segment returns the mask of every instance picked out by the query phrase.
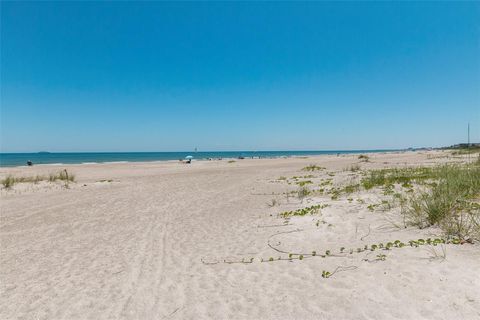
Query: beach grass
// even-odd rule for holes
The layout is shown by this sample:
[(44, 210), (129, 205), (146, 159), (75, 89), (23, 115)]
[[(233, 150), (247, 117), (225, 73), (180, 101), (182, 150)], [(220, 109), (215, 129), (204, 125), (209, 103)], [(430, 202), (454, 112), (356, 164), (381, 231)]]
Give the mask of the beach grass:
[[(475, 162), (467, 164), (448, 164), (431, 167), (415, 167), (382, 169), (369, 171), (360, 181), (360, 185), (366, 190), (379, 187), (384, 190), (384, 195), (392, 195), (400, 199), (403, 214), (410, 224), (422, 228), (430, 226), (440, 226), (446, 234), (461, 237), (467, 237), (472, 236), (480, 240), (480, 156)], [(336, 189), (332, 191), (332, 197), (337, 198), (339, 194), (358, 190), (358, 186), (352, 185), (342, 189)], [(402, 195), (395, 192), (395, 185), (402, 186), (406, 192)], [(373, 204), (369, 209), (374, 210)]]
[(41, 181), (47, 181), (54, 182), (58, 180), (62, 181), (66, 183), (75, 181), (75, 175), (70, 173), (66, 169), (60, 171), (56, 173), (51, 173), (48, 177), (39, 175), (26, 177), (16, 177), (12, 175), (9, 175), (1, 181), (1, 183), (5, 189), (11, 189), (15, 184), (20, 183), (38, 183)]
[(410, 197), (406, 211), (411, 223), (420, 227), (424, 227), (432, 225), (439, 225), (447, 234), (462, 237), (473, 236), (480, 238), (480, 163), (465, 165), (445, 165), (435, 169), (435, 173), (436, 183), (430, 184), (428, 188)]
[(303, 186), (314, 183), (310, 180), (304, 180), (302, 181), (297, 181), (296, 184), (302, 187)]
[(323, 170), (326, 168), (318, 166), (313, 164), (310, 165), (303, 168), (302, 167), (302, 171), (308, 171), (306, 172), (310, 171), (312, 172), (315, 171)]
[(65, 169), (66, 170), (62, 170), (56, 173), (53, 173), (49, 175), (49, 180), (50, 182), (54, 182), (58, 180), (68, 182), (74, 182), (75, 180), (75, 175), (70, 173)]
[(30, 177), (14, 177), (13, 175), (9, 175), (4, 179), (1, 182), (5, 189), (10, 189), (14, 184), (19, 183), (37, 183), (47, 179), (43, 176), (38, 175)]
[(372, 170), (368, 172), (367, 176), (361, 179), (361, 183), (364, 188), (368, 190), (376, 187), (394, 184), (396, 183), (401, 184), (409, 184), (413, 182), (421, 182), (430, 179), (435, 179), (438, 177), (439, 169), (438, 167), (416, 167), (412, 168), (392, 168), (388, 169)]
[(299, 199), (303, 199), (309, 195), (311, 194), (311, 190), (305, 185), (300, 187), (299, 188), (297, 191), (297, 196)]
[(4, 179), (2, 181), (2, 185), (5, 187), (3, 188), (10, 189), (15, 183), (15, 178), (13, 176), (9, 175)]

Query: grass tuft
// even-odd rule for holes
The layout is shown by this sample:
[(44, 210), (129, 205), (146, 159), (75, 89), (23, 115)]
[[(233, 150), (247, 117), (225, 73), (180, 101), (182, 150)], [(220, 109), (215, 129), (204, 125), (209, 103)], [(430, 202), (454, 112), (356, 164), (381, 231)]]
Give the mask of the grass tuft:
[(369, 156), (361, 154), (362, 155), (357, 156), (359, 157), (357, 158), (363, 162), (369, 162), (370, 158)]
[(49, 175), (49, 180), (50, 182), (54, 182), (58, 180), (68, 182), (74, 182), (75, 180), (75, 175), (70, 173), (65, 169), (55, 173)]
[(5, 189), (11, 189), (14, 184), (21, 183), (39, 183), (40, 181), (44, 181), (49, 180), (47, 181), (54, 182), (58, 180), (64, 181), (67, 186), (69, 182), (75, 181), (75, 175), (71, 174), (65, 169), (55, 174), (51, 174), (47, 177), (38, 175), (29, 177), (15, 177), (11, 175), (7, 176), (5, 179), (1, 180), (1, 182)]
[(4, 188), (9, 189), (16, 183), (15, 179), (11, 174), (4, 179), (3, 178), (2, 183), (4, 187)]
[(413, 224), (423, 227), (434, 225), (438, 225), (442, 227), (447, 234), (461, 237), (465, 237), (472, 234), (480, 235), (480, 206), (479, 202), (480, 190), (480, 166), (476, 164), (472, 165), (446, 165), (436, 168), (435, 172), (436, 184), (429, 184), (430, 188), (411, 197), (407, 209), (407, 215)]
[(302, 171), (316, 171), (323, 170), (326, 168), (318, 166), (313, 164), (312, 164), (308, 166), (303, 168)]
[(309, 188), (305, 185), (300, 187), (299, 188), (297, 192), (297, 197), (300, 199), (302, 199), (306, 197), (311, 194), (311, 192)]
[(420, 167), (416, 168), (397, 168), (387, 169), (373, 170), (368, 173), (366, 177), (362, 178), (361, 183), (364, 188), (368, 190), (375, 187), (382, 186), (391, 185), (397, 183), (402, 184), (407, 186), (413, 182), (421, 182), (430, 179), (434, 179), (438, 177), (438, 168)]

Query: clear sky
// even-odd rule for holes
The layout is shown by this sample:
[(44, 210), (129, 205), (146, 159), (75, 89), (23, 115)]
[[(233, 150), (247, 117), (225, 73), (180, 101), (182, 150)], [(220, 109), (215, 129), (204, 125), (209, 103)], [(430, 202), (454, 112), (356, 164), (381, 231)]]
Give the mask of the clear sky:
[(9, 2), (1, 1), (1, 152), (54, 151), (163, 151), (204, 150), (316, 150), (380, 148), (400, 148), (414, 146), (443, 146), (465, 141), (468, 121), (472, 127), (472, 140), (480, 141), (480, 2), (439, 2), (245, 3), (77, 2)]

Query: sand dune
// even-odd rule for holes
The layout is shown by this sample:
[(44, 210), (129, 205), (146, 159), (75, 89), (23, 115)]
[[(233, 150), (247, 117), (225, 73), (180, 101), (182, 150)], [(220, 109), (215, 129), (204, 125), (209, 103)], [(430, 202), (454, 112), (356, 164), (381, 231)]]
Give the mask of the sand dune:
[[(67, 168), (78, 180), (67, 189), (59, 183), (17, 184), (12, 190), (1, 190), (1, 286), (0, 319), (480, 319), (480, 251), (478, 245), (446, 245), (446, 258), (440, 247), (407, 248), (385, 252), (385, 261), (376, 259), (376, 254), (366, 252), (328, 257), (309, 257), (304, 260), (260, 262), (287, 256), (267, 245), (286, 252), (338, 251), (340, 247), (355, 248), (373, 243), (433, 237), (442, 233), (436, 229), (403, 228), (398, 208), (387, 211), (369, 211), (367, 205), (382, 200), (382, 194), (362, 191), (333, 201), (329, 196), (316, 195), (302, 200), (282, 194), (299, 188), (277, 178), (313, 174), (311, 179), (316, 186), (330, 177), (335, 185), (352, 178), (344, 168), (359, 161), (356, 155), (279, 159), (245, 159), (230, 163), (226, 161), (198, 161), (188, 165), (172, 162), (130, 163), (0, 168), (0, 176), (47, 174), (53, 170)], [(440, 163), (450, 160), (441, 152), (370, 154), (371, 162), (360, 164), (363, 169), (397, 166)], [(309, 206), (314, 204), (329, 204), (319, 214), (292, 218), (287, 221), (277, 215), (281, 212)], [(308, 173), (300, 170), (311, 163), (327, 169)], [(329, 279), (322, 278), (322, 270), (333, 272), (337, 267), (343, 267)], [(229, 263), (252, 259), (252, 263)], [(267, 206), (275, 198), (279, 205)]]

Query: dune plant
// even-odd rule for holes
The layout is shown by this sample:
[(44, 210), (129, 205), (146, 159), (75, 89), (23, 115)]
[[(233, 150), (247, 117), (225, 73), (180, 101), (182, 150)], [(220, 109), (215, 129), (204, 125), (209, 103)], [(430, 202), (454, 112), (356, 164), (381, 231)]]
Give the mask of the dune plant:
[(2, 185), (3, 185), (5, 189), (10, 189), (15, 183), (16, 182), (14, 177), (11, 175), (8, 176), (2, 180)]
[(314, 171), (323, 170), (326, 168), (318, 166), (314, 164), (312, 164), (306, 167), (302, 168), (302, 171)]
[(384, 261), (386, 260), (386, 255), (384, 254), (379, 254), (375, 257), (377, 257), (377, 260)]
[[(441, 245), (443, 250), (446, 250), (445, 245), (449, 244), (454, 245), (461, 245), (467, 243), (472, 243), (472, 241), (463, 240), (457, 237), (449, 237), (447, 238), (432, 238), (412, 240), (407, 242), (412, 247), (427, 246), (431, 247)], [(288, 253), (288, 258), (283, 258), (279, 255), (278, 258), (270, 257), (268, 259), (260, 258), (259, 261), (262, 262), (289, 261), (296, 259), (301, 261), (305, 259), (305, 257), (317, 257), (326, 258), (332, 256), (330, 250), (326, 250), (324, 255), (318, 255), (315, 250), (310, 253)], [(367, 245), (363, 248), (357, 248), (356, 252), (361, 253), (367, 250), (373, 251), (378, 250), (393, 250), (396, 248), (400, 249), (406, 246), (406, 244), (400, 240), (393, 240), (395, 241), (389, 242), (384, 246), (382, 243)], [(351, 270), (350, 266), (346, 268), (340, 267), (331, 272), (326, 271), (322, 272), (322, 277), (327, 278), (334, 275), (335, 273), (340, 271)], [(250, 258), (249, 260), (243, 259), (236, 261), (231, 261), (223, 260), (224, 263), (232, 264), (233, 263), (253, 263), (255, 258)], [(386, 255), (382, 253), (377, 253), (375, 261), (385, 261)], [(340, 248), (340, 252), (343, 253), (345, 249), (344, 247)], [(349, 251), (352, 255), (355, 251), (351, 249)], [(364, 261), (369, 261), (368, 259), (364, 259)], [(214, 262), (209, 264), (215, 264)]]
[(466, 155), (471, 154), (480, 153), (480, 147), (470, 147), (468, 148), (459, 149), (457, 150), (452, 152), (452, 155)]
[(418, 193), (410, 198), (406, 210), (410, 223), (422, 227), (433, 225), (438, 225), (443, 228), (447, 234), (463, 237), (470, 235), (475, 235), (480, 236), (480, 205), (477, 198), (480, 194), (480, 165), (476, 163), (467, 165), (446, 165), (435, 169), (436, 184), (430, 184), (428, 189)]
[(302, 200), (303, 199), (309, 195), (311, 194), (311, 193), (310, 189), (306, 186), (300, 186), (297, 192), (297, 197)]
[(370, 189), (374, 187), (390, 185), (396, 184), (396, 183), (408, 186), (413, 182), (417, 182), (417, 183), (436, 178), (438, 174), (438, 168), (432, 167), (413, 167), (411, 168), (396, 168), (373, 170), (369, 171), (365, 177), (361, 181), (362, 186), (366, 189)]
[(369, 156), (361, 154), (362, 155), (357, 156), (359, 157), (357, 158), (363, 162), (369, 162), (370, 159)]
[(75, 176), (67, 171), (68, 170), (64, 170), (54, 174), (51, 174), (47, 177), (39, 175), (26, 177), (15, 177), (11, 175), (8, 176), (4, 179), (1, 182), (6, 189), (10, 189), (14, 184), (19, 183), (32, 183), (36, 184), (42, 181), (49, 180), (47, 181), (54, 182), (57, 180), (61, 180), (67, 182), (71, 182), (75, 180)]
[(75, 180), (75, 175), (68, 172), (67, 169), (65, 169), (55, 173), (51, 173), (49, 176), (49, 180), (50, 182), (54, 182), (58, 180), (63, 181), (70, 182), (74, 182)]
[(322, 209), (326, 207), (326, 205), (314, 205), (312, 206), (295, 210), (291, 211), (286, 211), (280, 214), (281, 217), (286, 218), (292, 216), (304, 216), (308, 214), (312, 215), (317, 213)]
[(313, 182), (310, 180), (306, 180), (302, 181), (299, 181), (295, 183), (300, 186), (301, 187), (302, 187), (308, 184), (312, 184)]

